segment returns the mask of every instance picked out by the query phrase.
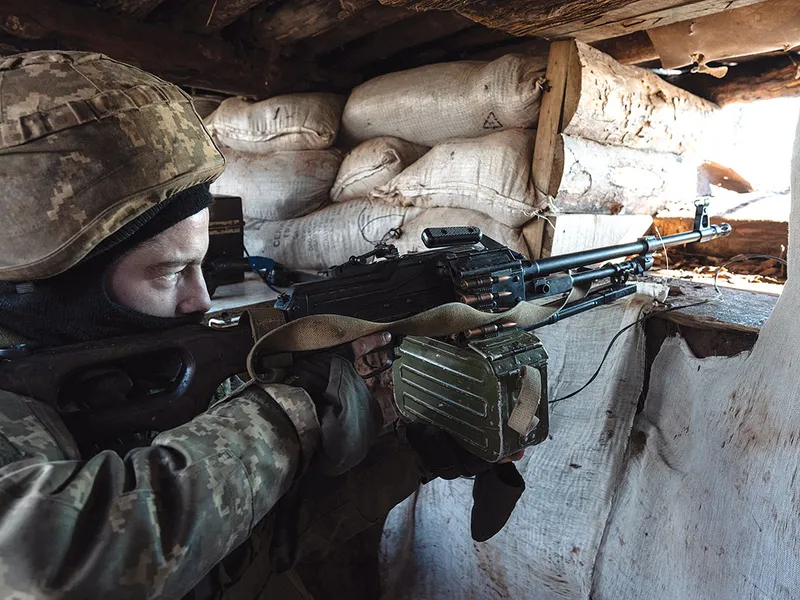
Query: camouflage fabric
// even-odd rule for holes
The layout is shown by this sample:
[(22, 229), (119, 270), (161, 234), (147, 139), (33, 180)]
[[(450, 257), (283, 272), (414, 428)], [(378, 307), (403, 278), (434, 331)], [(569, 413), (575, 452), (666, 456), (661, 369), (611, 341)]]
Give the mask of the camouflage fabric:
[(254, 528), (298, 477), (312, 449), (302, 450), (301, 439), (312, 437), (317, 424), (313, 403), (303, 391), (286, 386), (270, 385), (271, 395), (259, 386), (248, 385), (185, 425), (158, 435), (150, 447), (133, 450), (124, 459), (109, 450), (81, 462), (71, 436), (49, 406), (0, 390), (0, 520), (0, 598), (180, 598), (230, 552), (248, 540)]
[(201, 183), (212, 181), (224, 170), (224, 158), (207, 133), (187, 94), (175, 86), (140, 70), (95, 53), (42, 51), (20, 54), (0, 59), (0, 188), (4, 230), (0, 242), (0, 280), (13, 281), (46, 278), (65, 271), (86, 256), (98, 243), (138, 216), (175, 193)]

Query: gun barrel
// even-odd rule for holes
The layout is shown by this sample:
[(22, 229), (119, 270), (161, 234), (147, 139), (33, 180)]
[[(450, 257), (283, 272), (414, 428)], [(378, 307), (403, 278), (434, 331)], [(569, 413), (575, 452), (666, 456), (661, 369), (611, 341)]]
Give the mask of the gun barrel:
[(634, 255), (643, 255), (652, 253), (660, 248), (697, 242), (702, 242), (729, 235), (731, 227), (728, 223), (718, 224), (698, 230), (684, 232), (660, 238), (649, 236), (632, 243), (610, 246), (556, 256), (539, 260), (530, 261), (530, 265), (525, 267), (525, 277), (546, 276), (551, 274), (598, 263), (617, 258)]

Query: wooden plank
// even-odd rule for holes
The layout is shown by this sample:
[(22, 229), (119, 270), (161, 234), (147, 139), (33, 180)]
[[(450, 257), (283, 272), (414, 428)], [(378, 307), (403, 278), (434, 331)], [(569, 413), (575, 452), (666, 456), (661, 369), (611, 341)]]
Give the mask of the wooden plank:
[(556, 146), (561, 125), (561, 117), (566, 89), (570, 59), (575, 50), (574, 42), (562, 41), (553, 43), (549, 55), (546, 75), (548, 86), (542, 100), (533, 159), (532, 175), (534, 184), (537, 190), (551, 196), (556, 194), (560, 180), (560, 173), (557, 179), (553, 177)]
[[(727, 258), (747, 253), (783, 256), (788, 245), (788, 223), (779, 221), (734, 219), (722, 217), (711, 217), (712, 224), (727, 222), (732, 226), (731, 235), (700, 244), (691, 244), (681, 247), (681, 251), (690, 254)], [(670, 217), (655, 217), (653, 225), (653, 235), (657, 227), (661, 236), (691, 230), (693, 222), (692, 218)]]
[(20, 39), (21, 48), (37, 44), (38, 40), (46, 40), (60, 48), (100, 52), (122, 61), (133, 64), (178, 84), (227, 94), (266, 95), (301, 89), (311, 81), (319, 88), (327, 76), (301, 64), (293, 64), (291, 69), (283, 69), (280, 63), (271, 63), (268, 56), (254, 52), (246, 53), (239, 51), (218, 36), (201, 36), (176, 31), (162, 25), (139, 23), (95, 10), (69, 5), (59, 0), (4, 0), (0, 5), (0, 31)]
[(175, 29), (205, 34), (216, 32), (230, 25), (240, 17), (256, 6), (263, 4), (264, 8), (276, 4), (281, 0), (200, 0), (198, 1), (178, 4), (166, 3), (153, 13), (152, 21), (168, 24)]
[(418, 14), (378, 31), (374, 34), (345, 46), (342, 51), (330, 57), (330, 63), (345, 66), (351, 70), (358, 72), (368, 66), (396, 55), (407, 49), (442, 38), (472, 26), (472, 21), (453, 12), (438, 12), (427, 14)]
[(504, 30), (515, 35), (535, 35), (553, 39), (574, 38), (589, 42), (616, 37), (627, 34), (756, 3), (764, 0), (579, 0), (545, 0), (533, 3), (528, 0), (496, 0), (490, 3), (483, 0), (380, 0), (383, 4), (408, 7), (418, 10), (454, 10), (484, 25)]
[(608, 215), (586, 214), (564, 214), (562, 215), (548, 215), (533, 220), (523, 228), (523, 234), (533, 260), (603, 246), (632, 242), (646, 234), (654, 220), (648, 215)]

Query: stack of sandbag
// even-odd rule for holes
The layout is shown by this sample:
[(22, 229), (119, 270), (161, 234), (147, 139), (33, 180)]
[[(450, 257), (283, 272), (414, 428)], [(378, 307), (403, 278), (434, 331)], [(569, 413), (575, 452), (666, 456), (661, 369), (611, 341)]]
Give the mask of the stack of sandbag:
[(332, 147), (338, 134), (344, 98), (333, 94), (310, 93), (279, 96), (257, 102), (250, 102), (240, 98), (230, 98), (222, 102), (216, 110), (205, 119), (206, 127), (219, 145), (227, 161), (226, 171), (211, 187), (212, 194), (241, 196), (245, 222), (256, 220), (281, 221), (307, 215), (328, 203), (330, 190), (344, 155), (344, 151)]
[[(543, 83), (539, 64), (523, 56), (509, 55), (491, 62), (467, 61), (438, 64), (377, 77), (354, 89), (344, 107), (327, 101), (328, 112), (321, 109), (320, 94), (294, 95), (253, 104), (237, 99), (227, 100), (206, 122), (211, 133), (225, 147), (230, 166), (214, 186), (215, 193), (242, 196), (246, 221), (245, 240), (249, 253), (268, 256), (296, 269), (323, 270), (373, 249), (376, 242), (394, 243), (402, 253), (425, 251), (420, 235), (427, 226), (476, 225), (491, 237), (526, 255), (529, 251), (520, 227), (534, 216), (538, 205), (531, 179), (531, 163)], [(295, 116), (305, 112), (304, 118), (290, 118), (286, 113), (287, 98), (291, 100)], [(286, 154), (287, 143), (292, 146), (291, 160)], [(340, 114), (342, 126), (336, 141)]]

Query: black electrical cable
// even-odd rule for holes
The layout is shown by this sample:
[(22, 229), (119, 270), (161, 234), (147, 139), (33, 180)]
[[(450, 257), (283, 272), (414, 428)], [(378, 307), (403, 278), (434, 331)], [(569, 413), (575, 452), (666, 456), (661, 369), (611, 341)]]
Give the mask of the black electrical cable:
[[(548, 402), (551, 405), (573, 397), (585, 389), (597, 378), (608, 355), (615, 342), (624, 332), (638, 324), (647, 320), (652, 317), (668, 312), (702, 305), (711, 302), (711, 300), (704, 300), (700, 302), (686, 305), (675, 306), (659, 311), (654, 311), (637, 320), (618, 331), (612, 339), (608, 346), (602, 359), (597, 369), (588, 381), (579, 389), (567, 395)], [(715, 290), (718, 295), (722, 295), (717, 283), (718, 276), (723, 268), (732, 263), (748, 259), (757, 259), (774, 260), (778, 261), (784, 265), (788, 265), (785, 259), (771, 255), (759, 254), (742, 254), (734, 257), (730, 260), (718, 267), (715, 272), (713, 284)]]
[(611, 340), (599, 365), (594, 373), (588, 381), (581, 387), (577, 390), (565, 396), (549, 401), (550, 406), (557, 403), (575, 396), (585, 389), (597, 378), (616, 340), (625, 332), (631, 328), (655, 316), (676, 310), (689, 308), (702, 305), (710, 302), (710, 300), (704, 300), (700, 302), (684, 305), (673, 306), (667, 309), (651, 312), (619, 330)]

